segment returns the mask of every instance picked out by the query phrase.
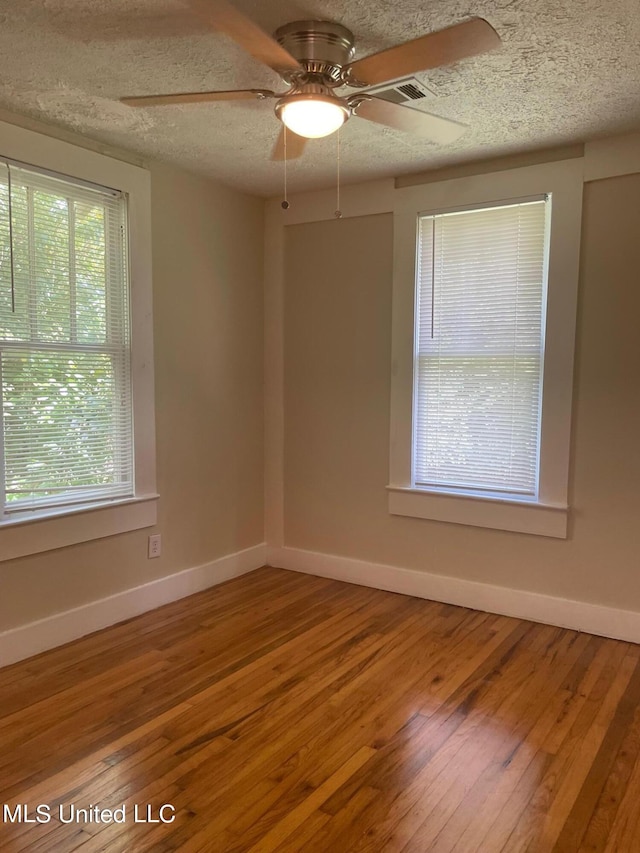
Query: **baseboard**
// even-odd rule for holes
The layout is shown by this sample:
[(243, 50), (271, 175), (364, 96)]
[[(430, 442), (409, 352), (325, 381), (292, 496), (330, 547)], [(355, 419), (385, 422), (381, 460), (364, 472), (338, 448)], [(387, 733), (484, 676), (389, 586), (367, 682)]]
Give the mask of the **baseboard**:
[(504, 587), (333, 555), (285, 547), (281, 548), (267, 548), (267, 561), (269, 565), (300, 572), (479, 610), (538, 622), (640, 644), (640, 612), (625, 610)]
[(333, 555), (291, 548), (271, 548), (260, 544), (241, 551), (61, 613), (0, 633), (0, 667), (29, 657), (259, 568), (265, 564), (291, 570), (503, 615), (515, 617), (636, 643), (640, 643), (640, 613), (578, 601)]
[(266, 563), (266, 545), (263, 543), (157, 580), (52, 616), (0, 633), (0, 667), (13, 663), (169, 603), (259, 568)]

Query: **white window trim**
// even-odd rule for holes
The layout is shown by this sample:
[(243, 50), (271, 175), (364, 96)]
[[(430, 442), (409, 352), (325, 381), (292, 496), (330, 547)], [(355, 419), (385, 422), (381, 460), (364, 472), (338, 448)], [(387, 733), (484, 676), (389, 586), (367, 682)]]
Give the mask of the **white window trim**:
[[(563, 538), (567, 537), (569, 463), (573, 369), (580, 245), (583, 177), (583, 159), (579, 158), (412, 187), (397, 192), (394, 208), (394, 267), (392, 317), (392, 374), (391, 397), (389, 510), (393, 514)], [(413, 333), (415, 320), (415, 291), (416, 221), (420, 213), (520, 199), (551, 192), (553, 201), (549, 254), (545, 355), (544, 359), (539, 492), (537, 501), (510, 500), (482, 495), (447, 493), (443, 490), (416, 489), (412, 481)]]
[(23, 128), (0, 122), (0, 156), (33, 166), (125, 192), (128, 198), (131, 325), (132, 331), (131, 360), (133, 402), (135, 493), (133, 497), (70, 507), (25, 512), (0, 522), (0, 561), (10, 559), (154, 525), (157, 514), (153, 344), (150, 176), (147, 170)]

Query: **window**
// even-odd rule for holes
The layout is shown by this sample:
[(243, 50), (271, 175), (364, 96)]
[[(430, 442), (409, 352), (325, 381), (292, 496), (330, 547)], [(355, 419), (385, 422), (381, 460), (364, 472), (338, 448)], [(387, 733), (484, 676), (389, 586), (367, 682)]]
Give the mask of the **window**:
[(0, 121), (0, 561), (149, 526), (156, 523), (155, 450), (151, 282), (150, 179), (148, 170)]
[(394, 212), (393, 350), (389, 510), (396, 514), (559, 537), (566, 537), (571, 398), (581, 210), (582, 160), (571, 160), (401, 190)]
[(416, 335), (414, 415), (414, 483), (429, 488), (526, 497), (537, 497), (546, 284), (546, 238), (550, 201), (541, 199), (485, 208), (419, 216), (416, 282)]
[(0, 387), (2, 398), (0, 441), (1, 452), (0, 487), (3, 514), (133, 495), (132, 429), (128, 289), (126, 255), (126, 198), (119, 192), (85, 186), (6, 163), (0, 163)]

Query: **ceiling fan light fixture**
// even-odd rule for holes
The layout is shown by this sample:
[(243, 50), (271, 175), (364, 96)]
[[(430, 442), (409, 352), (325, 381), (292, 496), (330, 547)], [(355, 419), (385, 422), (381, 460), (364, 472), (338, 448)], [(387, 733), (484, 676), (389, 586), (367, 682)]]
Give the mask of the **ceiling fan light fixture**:
[(340, 98), (315, 94), (302, 94), (284, 97), (276, 106), (276, 113), (287, 128), (299, 136), (310, 138), (319, 138), (330, 135), (339, 129), (350, 115), (350, 110), (347, 104)]

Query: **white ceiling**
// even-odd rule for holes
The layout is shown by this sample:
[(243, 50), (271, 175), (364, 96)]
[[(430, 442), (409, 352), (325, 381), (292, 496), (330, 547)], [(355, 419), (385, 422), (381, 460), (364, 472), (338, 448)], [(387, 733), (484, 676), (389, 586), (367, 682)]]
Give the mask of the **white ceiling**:
[[(436, 94), (421, 102), (422, 109), (469, 124), (468, 132), (455, 144), (444, 148), (359, 119), (351, 119), (341, 133), (342, 177), (347, 182), (403, 174), (524, 149), (543, 148), (640, 128), (640, 14), (637, 0), (439, 0), (276, 0), (272, 2), (234, 0), (234, 4), (269, 32), (284, 23), (305, 17), (340, 21), (357, 35), (357, 58), (473, 16), (485, 17), (504, 40), (502, 50), (417, 76)], [(207, 31), (176, 2), (155, 0), (0, 0), (0, 107), (79, 131), (87, 136), (140, 153), (176, 163), (251, 193), (268, 196), (282, 191), (282, 165), (268, 160), (279, 126), (269, 102), (240, 102), (136, 110), (117, 103), (119, 96), (221, 88), (280, 88), (277, 76), (254, 61), (223, 36)], [(336, 136), (310, 142), (302, 159), (289, 164), (289, 191), (332, 185), (335, 180)]]

